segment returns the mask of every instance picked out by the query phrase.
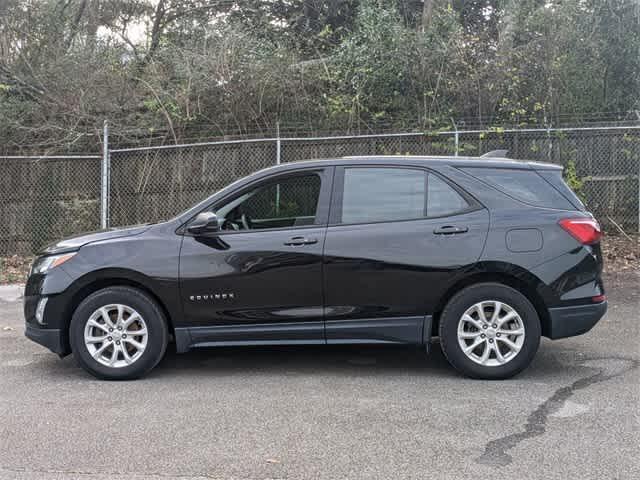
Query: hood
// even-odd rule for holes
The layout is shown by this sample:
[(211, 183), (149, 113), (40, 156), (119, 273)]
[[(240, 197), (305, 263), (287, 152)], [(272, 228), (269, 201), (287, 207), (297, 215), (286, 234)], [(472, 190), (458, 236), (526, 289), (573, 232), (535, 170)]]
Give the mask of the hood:
[(41, 254), (47, 254), (62, 253), (70, 251), (74, 251), (89, 243), (130, 236), (141, 234), (151, 228), (151, 225), (140, 225), (131, 227), (116, 229), (110, 229), (97, 231), (70, 237), (49, 245), (42, 250)]

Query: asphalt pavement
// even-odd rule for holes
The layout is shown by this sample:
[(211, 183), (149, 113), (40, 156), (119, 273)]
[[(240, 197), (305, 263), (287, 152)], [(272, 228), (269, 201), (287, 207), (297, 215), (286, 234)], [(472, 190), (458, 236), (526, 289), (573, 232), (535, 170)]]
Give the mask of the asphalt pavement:
[(640, 273), (607, 278), (610, 307), (606, 317), (587, 335), (559, 341), (544, 340), (531, 367), (514, 379), (498, 382), (470, 380), (460, 376), (446, 363), (436, 344), (428, 357), (418, 349), (391, 347), (306, 347), (209, 349), (177, 355), (170, 349), (166, 357), (146, 379), (130, 382), (106, 382), (93, 379), (76, 365), (72, 357), (62, 359), (24, 338), (21, 300), (15, 289), (0, 287), (0, 478), (5, 479), (317, 479), (403, 478), (438, 479), (640, 479)]

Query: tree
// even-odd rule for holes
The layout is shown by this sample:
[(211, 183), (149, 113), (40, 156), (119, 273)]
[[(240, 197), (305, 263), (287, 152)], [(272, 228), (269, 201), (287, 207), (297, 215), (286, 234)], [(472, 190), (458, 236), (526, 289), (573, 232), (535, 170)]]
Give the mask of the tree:
[(225, 135), (269, 134), (279, 121), (283, 131), (367, 131), (380, 129), (433, 128), (450, 127), (452, 121), (460, 125), (556, 125), (576, 116), (613, 115), (640, 108), (640, 6), (632, 0), (400, 0), (385, 2), (378, 0), (6, 0), (0, 3), (0, 148), (5, 152), (35, 152), (94, 151), (105, 117), (111, 122), (112, 144), (189, 141)]

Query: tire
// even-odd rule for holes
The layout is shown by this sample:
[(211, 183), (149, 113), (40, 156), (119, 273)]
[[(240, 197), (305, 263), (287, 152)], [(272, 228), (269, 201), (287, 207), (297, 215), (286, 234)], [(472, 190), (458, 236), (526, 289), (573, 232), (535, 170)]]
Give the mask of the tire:
[[(500, 283), (480, 283), (468, 287), (455, 294), (446, 305), (440, 317), (439, 332), (441, 347), (446, 359), (458, 371), (471, 378), (496, 380), (509, 378), (521, 372), (531, 363), (539, 347), (541, 332), (540, 320), (535, 309), (529, 300), (519, 291)], [(490, 349), (485, 359), (485, 348)], [(492, 314), (498, 309), (498, 318)]]
[(76, 309), (72, 317), (69, 334), (73, 356), (80, 366), (95, 377), (106, 380), (128, 380), (142, 377), (155, 367), (164, 356), (168, 341), (167, 321), (156, 302), (143, 292), (134, 288), (122, 286), (114, 286), (97, 291), (85, 298)]

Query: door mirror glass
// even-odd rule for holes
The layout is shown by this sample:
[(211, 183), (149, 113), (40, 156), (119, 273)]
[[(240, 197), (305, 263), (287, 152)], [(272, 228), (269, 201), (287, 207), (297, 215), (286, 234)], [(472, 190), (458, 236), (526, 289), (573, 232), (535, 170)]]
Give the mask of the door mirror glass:
[(188, 226), (187, 229), (188, 232), (194, 234), (211, 233), (219, 231), (220, 229), (218, 218), (216, 214), (212, 212), (200, 212), (195, 218)]

